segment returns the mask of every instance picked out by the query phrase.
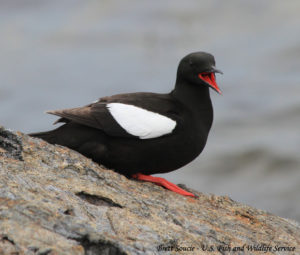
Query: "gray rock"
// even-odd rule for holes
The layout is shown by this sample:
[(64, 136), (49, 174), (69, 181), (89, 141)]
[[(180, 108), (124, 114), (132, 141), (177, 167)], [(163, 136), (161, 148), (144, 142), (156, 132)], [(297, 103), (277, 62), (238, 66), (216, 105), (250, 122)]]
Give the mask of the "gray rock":
[(128, 179), (95, 163), (76, 152), (64, 147), (51, 145), (41, 140), (32, 138), (19, 132), (12, 132), (0, 127), (0, 254), (109, 254), (253, 254), (258, 251), (268, 254), (288, 254), (300, 254), (300, 225), (293, 221), (281, 218), (271, 214), (236, 202), (227, 197), (208, 195), (194, 191), (198, 198), (184, 197), (152, 184)]

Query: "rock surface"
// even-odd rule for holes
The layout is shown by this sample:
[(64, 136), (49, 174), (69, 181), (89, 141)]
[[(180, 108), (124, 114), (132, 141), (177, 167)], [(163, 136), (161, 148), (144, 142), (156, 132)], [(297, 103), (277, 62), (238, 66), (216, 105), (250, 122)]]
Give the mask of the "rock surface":
[(296, 222), (278, 217), (271, 214), (236, 202), (227, 197), (208, 195), (194, 191), (198, 198), (183, 197), (153, 184), (130, 180), (121, 175), (96, 164), (78, 153), (64, 147), (51, 145), (41, 140), (31, 138), (19, 132), (14, 133), (0, 127), (0, 254), (109, 254), (300, 254), (300, 226)]

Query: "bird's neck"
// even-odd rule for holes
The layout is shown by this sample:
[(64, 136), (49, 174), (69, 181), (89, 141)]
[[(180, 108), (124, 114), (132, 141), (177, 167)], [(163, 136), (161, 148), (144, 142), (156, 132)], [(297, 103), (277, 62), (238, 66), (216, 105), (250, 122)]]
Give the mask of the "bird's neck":
[(170, 94), (185, 105), (193, 110), (200, 109), (205, 109), (209, 108), (210, 109), (212, 108), (212, 104), (211, 102), (209, 89), (207, 86), (199, 84), (193, 84), (186, 81), (183, 81), (179, 79), (178, 78), (175, 85), (175, 89)]

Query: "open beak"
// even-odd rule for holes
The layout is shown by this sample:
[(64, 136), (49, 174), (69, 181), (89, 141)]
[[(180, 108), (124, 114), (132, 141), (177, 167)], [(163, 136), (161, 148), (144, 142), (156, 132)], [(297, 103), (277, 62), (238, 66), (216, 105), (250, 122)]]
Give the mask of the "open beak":
[(198, 77), (205, 82), (213, 89), (220, 94), (222, 94), (222, 93), (216, 82), (215, 75), (215, 73), (219, 73), (224, 74), (221, 71), (213, 67), (207, 72), (205, 72), (198, 74)]

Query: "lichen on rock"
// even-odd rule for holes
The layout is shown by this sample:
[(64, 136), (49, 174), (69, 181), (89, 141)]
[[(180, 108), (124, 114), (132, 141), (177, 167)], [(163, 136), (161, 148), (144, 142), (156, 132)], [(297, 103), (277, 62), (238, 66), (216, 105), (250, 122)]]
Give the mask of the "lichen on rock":
[(12, 132), (0, 127), (0, 254), (197, 254), (255, 254), (255, 250), (272, 248), (265, 254), (300, 254), (300, 227), (298, 223), (271, 214), (236, 202), (225, 196), (206, 195), (196, 191), (191, 191), (199, 196), (195, 198), (181, 196), (156, 185), (128, 179), (93, 162), (89, 159), (65, 147), (51, 145), (39, 139), (34, 139), (19, 132)]

